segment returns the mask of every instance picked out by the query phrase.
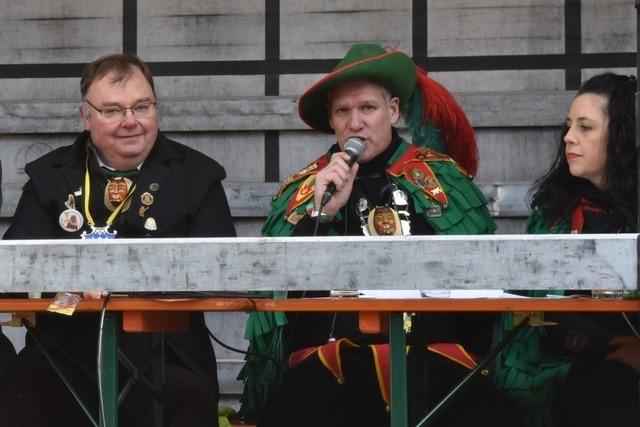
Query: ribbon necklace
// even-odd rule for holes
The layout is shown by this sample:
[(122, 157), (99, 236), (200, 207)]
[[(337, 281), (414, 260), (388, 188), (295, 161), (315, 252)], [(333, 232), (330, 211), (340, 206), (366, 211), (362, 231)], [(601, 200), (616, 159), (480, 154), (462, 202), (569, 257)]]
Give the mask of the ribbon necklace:
[(87, 156), (85, 163), (84, 192), (84, 213), (91, 230), (88, 234), (85, 230), (81, 235), (81, 239), (112, 239), (116, 237), (117, 231), (110, 232), (108, 229), (112, 224), (121, 211), (123, 207), (132, 195), (136, 188), (136, 184), (132, 185), (123, 201), (117, 206), (107, 219), (104, 227), (95, 227), (95, 221), (90, 212), (89, 206), (90, 196), (90, 190), (89, 157)]

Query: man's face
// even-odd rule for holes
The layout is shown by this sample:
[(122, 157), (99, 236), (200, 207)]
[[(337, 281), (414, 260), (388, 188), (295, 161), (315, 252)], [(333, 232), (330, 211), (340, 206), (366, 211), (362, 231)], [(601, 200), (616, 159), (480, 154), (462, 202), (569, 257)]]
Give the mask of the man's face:
[[(85, 129), (90, 132), (92, 141), (98, 150), (103, 160), (110, 166), (120, 170), (126, 170), (135, 168), (144, 161), (153, 147), (158, 133), (158, 124), (157, 111), (153, 105), (150, 113), (147, 117), (135, 117), (130, 110), (125, 110), (125, 116), (110, 120), (105, 119), (98, 111), (85, 103), (80, 109)], [(101, 110), (110, 107), (130, 107), (140, 103), (149, 102), (156, 102), (152, 88), (138, 68), (132, 67), (130, 75), (120, 82), (112, 83), (113, 74), (110, 73), (92, 83), (87, 92), (85, 97), (92, 105)]]
[(365, 163), (376, 157), (388, 147), (392, 138), (392, 125), (399, 120), (399, 101), (397, 97), (386, 99), (383, 88), (375, 83), (363, 82), (353, 82), (339, 86), (331, 90), (328, 97), (329, 123), (335, 133), (338, 144), (342, 151), (346, 142), (350, 137), (356, 137), (362, 140), (365, 146), (364, 154), (359, 158), (358, 163)]

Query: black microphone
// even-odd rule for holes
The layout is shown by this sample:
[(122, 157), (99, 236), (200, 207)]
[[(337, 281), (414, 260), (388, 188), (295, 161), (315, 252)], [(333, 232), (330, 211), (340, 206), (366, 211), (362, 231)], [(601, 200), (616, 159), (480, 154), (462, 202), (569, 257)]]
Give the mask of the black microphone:
[[(349, 155), (349, 159), (347, 163), (350, 168), (357, 160), (364, 153), (365, 147), (363, 143), (360, 139), (355, 137), (351, 137), (345, 142), (344, 152)], [(335, 185), (332, 181), (327, 187), (322, 197), (321, 201), (320, 210), (328, 203), (336, 189)]]

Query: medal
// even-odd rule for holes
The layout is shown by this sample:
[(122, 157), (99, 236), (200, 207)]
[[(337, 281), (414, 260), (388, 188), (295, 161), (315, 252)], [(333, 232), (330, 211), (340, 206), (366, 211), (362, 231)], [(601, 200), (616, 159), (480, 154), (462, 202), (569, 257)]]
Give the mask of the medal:
[(367, 199), (362, 196), (358, 201), (357, 208), (356, 206), (356, 211), (360, 219), (361, 223), (361, 228), (364, 236), (370, 236), (368, 228), (367, 219), (369, 215), (370, 211), (369, 203)]
[(402, 235), (402, 228), (398, 214), (395, 209), (385, 205), (386, 206), (379, 206), (375, 208), (369, 213), (368, 220), (368, 230), (372, 235), (391, 236), (398, 236)]
[[(89, 169), (89, 159), (87, 155), (85, 166), (84, 191), (83, 209), (91, 232), (84, 231), (81, 235), (81, 239), (112, 239), (117, 237), (117, 230), (109, 231), (109, 228), (128, 202), (130, 202), (130, 199), (136, 188), (135, 184), (129, 187), (125, 196), (117, 205), (107, 219), (104, 227), (96, 226), (95, 221), (90, 213), (89, 204), (91, 187)], [(122, 182), (119, 180), (113, 180), (114, 184), (110, 189), (110, 182), (105, 189), (105, 203), (122, 198), (120, 192)]]
[(60, 214), (59, 219), (59, 224), (64, 231), (70, 232), (74, 232), (80, 229), (84, 225), (84, 220), (80, 212), (74, 209), (67, 209)]
[(68, 208), (62, 212), (59, 217), (59, 224), (64, 231), (70, 232), (74, 232), (78, 230), (82, 227), (84, 223), (84, 219), (81, 213), (75, 209), (75, 199), (73, 194), (69, 194), (65, 206)]
[(81, 235), (81, 239), (87, 240), (100, 239), (112, 239), (116, 238), (117, 233), (116, 229), (112, 232), (109, 231), (109, 224), (104, 227), (97, 227), (90, 225), (91, 231), (88, 233), (84, 230)]
[(410, 226), (410, 222), (409, 203), (407, 194), (399, 188), (396, 184), (392, 184), (393, 189), (392, 194), (392, 203), (397, 212), (400, 221), (402, 233), (403, 236), (411, 235)]
[(373, 210), (367, 198), (361, 197), (358, 201), (354, 208), (360, 219), (363, 235), (368, 236), (386, 235), (401, 236), (411, 235), (410, 226), (409, 199), (406, 193), (393, 183), (391, 183), (381, 191), (381, 199), (388, 199), (384, 194), (389, 195), (387, 204), (376, 206)]
[(154, 202), (154, 196), (148, 192), (144, 192), (141, 196), (141, 203), (144, 205), (149, 206), (153, 204)]
[[(118, 205), (122, 203), (125, 200), (130, 188), (132, 184), (131, 180), (125, 177), (117, 177), (111, 180), (108, 180), (104, 194), (104, 204), (110, 211), (114, 211)], [(127, 203), (123, 206), (122, 211), (126, 211), (130, 205), (130, 200), (127, 200)]]
[(442, 214), (442, 209), (440, 205), (431, 205), (427, 210), (427, 216), (431, 218), (436, 218), (441, 216)]
[(151, 217), (147, 218), (144, 224), (144, 227), (146, 230), (153, 231), (157, 230), (157, 225), (155, 219)]

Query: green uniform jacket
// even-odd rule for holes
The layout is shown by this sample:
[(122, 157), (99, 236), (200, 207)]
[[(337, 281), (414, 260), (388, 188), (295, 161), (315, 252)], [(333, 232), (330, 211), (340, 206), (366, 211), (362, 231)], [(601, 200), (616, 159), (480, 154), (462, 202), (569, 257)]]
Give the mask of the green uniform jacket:
[[(386, 169), (390, 181), (398, 185), (410, 198), (411, 215), (422, 215), (436, 233), (445, 235), (490, 234), (495, 231), (496, 226), (487, 208), (487, 200), (465, 171), (451, 158), (425, 147), (413, 145), (402, 140), (396, 152), (391, 156)], [(248, 319), (245, 338), (250, 341), (249, 352), (268, 355), (269, 359), (263, 357), (247, 356), (245, 365), (238, 378), (245, 382), (241, 413), (248, 418), (254, 418), (264, 406), (269, 389), (274, 381), (278, 381), (284, 357), (281, 344), (282, 328), (287, 322), (283, 313), (261, 313), (253, 312)], [(307, 214), (307, 203), (313, 202), (315, 178), (318, 172), (327, 165), (334, 151), (330, 151), (284, 181), (278, 192), (273, 198), (272, 209), (262, 229), (263, 236), (291, 236), (299, 220)], [(337, 234), (331, 229), (331, 234)]]
[[(470, 234), (492, 234), (495, 230), (496, 226), (488, 211), (486, 198), (462, 168), (449, 157), (438, 153), (425, 147), (420, 147), (410, 144), (403, 140), (398, 149), (391, 158), (386, 170), (390, 180), (404, 190), (410, 198), (415, 214), (423, 216), (437, 234), (463, 235)], [(313, 190), (316, 174), (329, 163), (330, 156), (334, 153), (329, 152), (286, 180), (273, 200), (272, 209), (262, 229), (263, 236), (288, 236), (292, 235), (298, 220), (306, 214), (306, 204), (313, 201)]]

